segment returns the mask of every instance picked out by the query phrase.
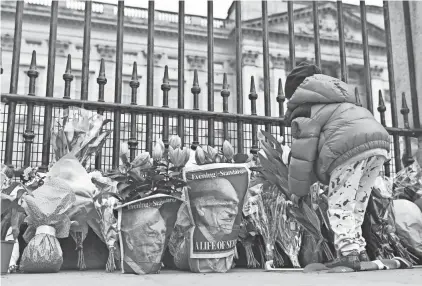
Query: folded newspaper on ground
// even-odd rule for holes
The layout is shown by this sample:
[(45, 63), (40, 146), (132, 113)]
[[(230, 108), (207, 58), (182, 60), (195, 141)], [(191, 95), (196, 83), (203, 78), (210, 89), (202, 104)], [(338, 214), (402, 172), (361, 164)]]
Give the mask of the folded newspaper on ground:
[(130, 202), (117, 207), (118, 213), (118, 225), (121, 254), (121, 265), (122, 273), (148, 274), (159, 273), (161, 266), (161, 262), (169, 239), (174, 227), (179, 209), (183, 202), (181, 199), (168, 195), (158, 194)]
[(198, 166), (194, 165), (185, 168), (188, 186), (185, 196), (187, 203), (186, 208), (179, 212), (177, 226), (170, 245), (170, 251), (174, 258), (176, 266), (180, 269), (196, 272), (226, 272), (232, 268), (236, 245), (239, 233), (244, 199), (249, 183), (250, 170), (243, 164), (234, 164), (219, 163)]

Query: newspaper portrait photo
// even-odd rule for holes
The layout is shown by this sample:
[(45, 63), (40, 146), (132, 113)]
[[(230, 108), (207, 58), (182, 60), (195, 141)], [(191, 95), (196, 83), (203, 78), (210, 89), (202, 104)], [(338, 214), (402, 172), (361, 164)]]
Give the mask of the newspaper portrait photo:
[(161, 260), (169, 238), (176, 222), (177, 213), (182, 203), (180, 199), (164, 195), (156, 195), (128, 203), (118, 208), (119, 212), (119, 224), (121, 244), (123, 245), (122, 252), (123, 261), (122, 266), (122, 272), (127, 273), (146, 274), (151, 273), (159, 273), (161, 266)]
[(190, 258), (221, 258), (233, 254), (236, 245), (240, 227), (242, 207), (249, 181), (249, 170), (245, 167), (228, 164), (200, 166), (200, 170), (190, 171), (186, 174), (189, 187), (188, 196), (194, 226), (191, 230), (190, 249)]

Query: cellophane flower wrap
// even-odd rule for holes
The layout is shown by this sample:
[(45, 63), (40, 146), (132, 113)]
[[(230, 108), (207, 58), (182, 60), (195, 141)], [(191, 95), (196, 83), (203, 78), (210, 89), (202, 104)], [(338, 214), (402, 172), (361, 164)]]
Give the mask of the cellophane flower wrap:
[(394, 183), (393, 190), (393, 195), (395, 199), (402, 198), (400, 199), (405, 199), (409, 200), (413, 202), (422, 197), (422, 168), (415, 159), (415, 162), (399, 171), (394, 178), (393, 183)]
[(43, 185), (33, 192), (33, 196), (25, 196), (23, 206), (27, 215), (26, 220), (28, 227), (24, 235), (24, 239), (28, 244), (23, 252), (20, 265), (20, 269), (25, 272), (41, 272), (46, 273), (59, 271), (63, 262), (63, 253), (57, 238), (64, 238), (68, 236), (71, 224), (69, 217), (66, 213), (72, 206), (76, 199), (69, 185), (62, 179), (53, 177), (49, 177), (45, 180)]
[[(263, 137), (260, 141), (260, 145), (262, 149), (258, 153), (258, 158), (259, 166), (251, 168), (256, 174), (256, 184), (258, 184), (260, 179), (262, 184), (267, 183), (276, 187), (282, 197), (279, 202), (285, 201), (286, 211), (286, 217), (295, 223), (297, 222), (302, 230), (311, 235), (317, 246), (322, 248), (327, 259), (331, 261), (334, 257), (321, 230), (321, 222), (316, 212), (308, 204), (304, 199), (297, 200), (291, 193), (288, 188), (288, 169), (286, 161), (285, 147), (279, 142), (269, 132), (261, 131)], [(302, 235), (300, 231), (294, 231), (296, 236)], [(294, 246), (290, 249), (295, 249), (298, 247)], [(295, 260), (294, 257), (292, 263), (296, 263)], [(266, 263), (270, 265), (271, 261)], [(287, 231), (285, 228), (283, 231)]]
[(242, 218), (242, 221), (240, 227), (240, 231), (238, 240), (241, 244), (245, 250), (246, 260), (248, 269), (249, 268), (258, 268), (260, 265), (259, 261), (256, 258), (253, 249), (255, 245), (257, 237), (257, 235), (256, 231), (251, 222), (244, 218)]
[(86, 269), (85, 258), (83, 247), (83, 243), (88, 233), (88, 221), (98, 217), (94, 204), (94, 198), (97, 192), (98, 192), (96, 187), (92, 182), (90, 176), (78, 160), (73, 154), (69, 153), (62, 158), (52, 166), (48, 174), (53, 177), (62, 179), (71, 189), (75, 196), (75, 202), (67, 213), (71, 220), (77, 222), (72, 225), (70, 232), (71, 237), (75, 240), (78, 253), (77, 267), (81, 270)]
[(376, 179), (372, 194), (369, 200), (364, 222), (362, 226), (363, 231), (363, 235), (367, 243), (368, 254), (374, 259), (391, 259), (395, 257), (401, 257), (411, 262), (415, 262), (415, 260), (411, 253), (405, 248), (397, 233), (394, 211), (393, 206), (394, 201), (393, 196), (393, 186), (392, 179), (384, 176), (378, 176)]
[[(67, 180), (76, 196), (76, 202), (71, 210), (71, 219), (78, 222), (71, 227), (70, 234), (75, 241), (78, 255), (77, 267), (81, 270), (86, 269), (85, 259), (83, 249), (83, 243), (87, 235), (89, 226), (87, 222), (97, 216), (93, 199), (97, 190), (91, 181), (89, 176), (85, 168), (89, 168), (91, 163), (91, 159), (104, 145), (107, 137), (111, 134), (111, 131), (103, 131), (103, 127), (111, 121), (98, 114), (90, 115), (89, 111), (82, 108), (77, 108), (73, 107), (64, 109), (65, 113), (62, 122), (55, 120), (51, 133), (51, 142), (54, 153), (54, 161), (56, 161), (50, 171)], [(63, 170), (67, 170), (66, 178), (60, 174)]]
[(272, 261), (275, 267), (280, 267), (286, 265), (277, 247), (277, 245), (289, 256), (290, 260), (294, 267), (300, 267), (298, 259), (301, 243), (301, 230), (296, 221), (292, 218), (287, 216), (287, 211), (288, 203), (281, 192), (275, 186), (268, 183), (261, 183), (250, 188), (249, 191), (251, 195), (245, 204), (244, 210), (244, 214), (263, 238), (265, 243), (265, 257), (266, 261)]
[(20, 227), (25, 217), (25, 213), (21, 206), (22, 202), (24, 196), (31, 193), (31, 191), (26, 189), (24, 185), (18, 182), (12, 181), (14, 174), (12, 170), (8, 167), (2, 163), (0, 174), (1, 196), (1, 240), (5, 240), (8, 232), (10, 228), (14, 240), (16, 240), (19, 234)]
[(106, 244), (109, 250), (109, 256), (106, 267), (106, 272), (112, 272), (116, 269), (115, 258), (115, 253), (119, 255), (119, 251), (116, 251), (117, 241), (118, 241), (117, 220), (113, 213), (114, 209), (119, 203), (118, 199), (111, 195), (100, 195), (105, 193), (116, 194), (118, 193), (117, 184), (119, 183), (103, 176), (100, 172), (97, 171), (90, 173), (92, 180), (97, 187), (99, 192), (94, 199), (94, 203), (98, 216), (98, 218), (92, 221), (88, 222), (92, 228), (97, 231), (99, 225), (100, 233), (100, 237)]

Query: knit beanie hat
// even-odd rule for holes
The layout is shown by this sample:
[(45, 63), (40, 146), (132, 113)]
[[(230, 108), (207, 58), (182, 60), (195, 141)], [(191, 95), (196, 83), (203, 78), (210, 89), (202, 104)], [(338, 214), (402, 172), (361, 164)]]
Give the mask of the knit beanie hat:
[(311, 76), (315, 74), (321, 74), (322, 72), (319, 67), (315, 66), (316, 65), (305, 63), (307, 62), (302, 62), (296, 67), (295, 67), (287, 77), (285, 84), (285, 98), (290, 99), (299, 85), (303, 82), (305, 78)]

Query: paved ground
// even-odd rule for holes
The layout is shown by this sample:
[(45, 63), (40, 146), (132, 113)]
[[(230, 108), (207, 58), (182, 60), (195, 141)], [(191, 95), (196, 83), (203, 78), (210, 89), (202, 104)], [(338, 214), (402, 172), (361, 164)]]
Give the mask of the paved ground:
[(332, 274), (306, 274), (299, 272), (285, 272), (269, 273), (258, 270), (249, 270), (237, 269), (225, 274), (197, 274), (184, 272), (168, 271), (164, 271), (158, 275), (151, 275), (139, 276), (128, 274), (115, 273), (111, 274), (98, 271), (76, 272), (63, 272), (55, 274), (14, 274), (1, 276), (1, 286), (46, 286), (50, 285), (61, 286), (133, 286), (171, 286), (247, 286), (251, 285), (258, 286), (269, 286), (273, 285), (282, 286), (292, 286), (319, 285), (328, 286), (332, 285), (339, 286), (365, 286), (422, 285), (422, 268), (409, 270), (398, 270)]

